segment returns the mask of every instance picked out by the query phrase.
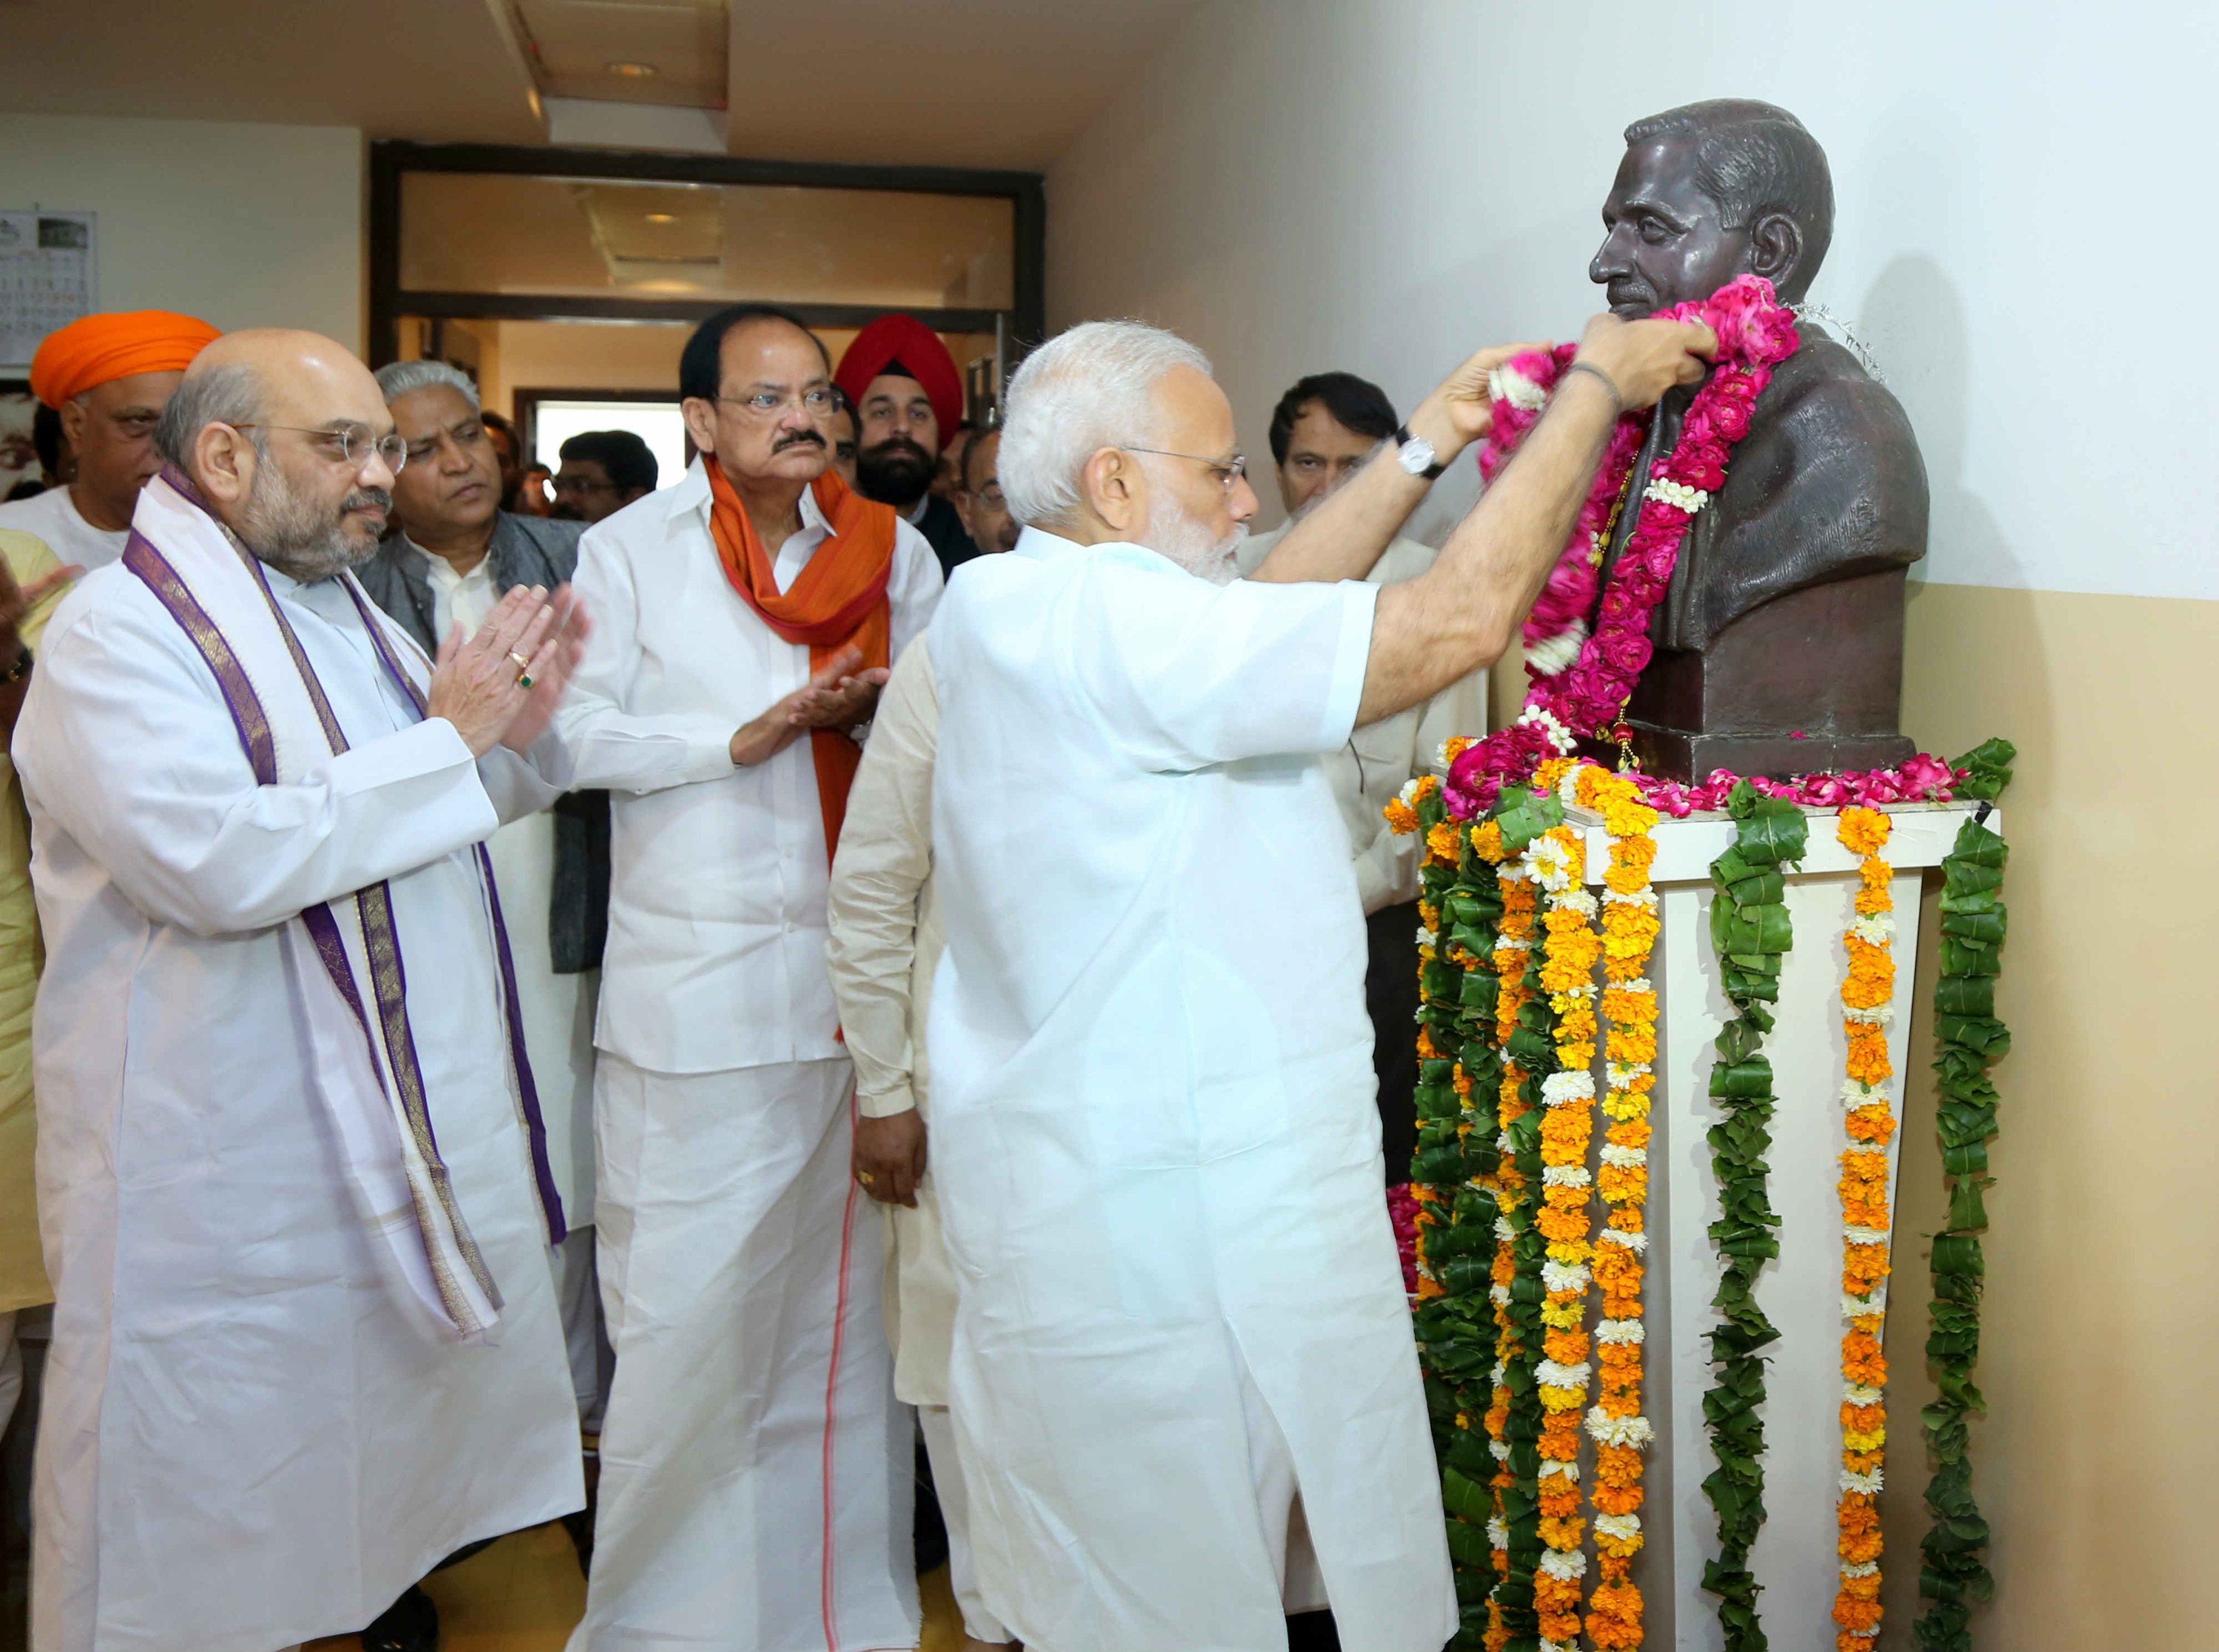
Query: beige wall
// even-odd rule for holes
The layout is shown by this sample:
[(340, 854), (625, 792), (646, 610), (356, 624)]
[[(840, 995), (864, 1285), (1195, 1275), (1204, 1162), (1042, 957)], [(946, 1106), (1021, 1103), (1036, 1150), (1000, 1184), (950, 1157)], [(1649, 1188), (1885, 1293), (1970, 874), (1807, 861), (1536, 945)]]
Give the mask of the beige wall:
[(0, 114), (0, 206), (91, 210), (97, 213), (98, 302), (102, 309), (167, 308), (196, 315), (224, 330), (255, 326), (289, 326), (319, 331), (360, 350), (364, 329), (364, 147), (360, 132), (345, 127)]
[[(2219, 885), (2197, 859), (2213, 841), (2214, 773), (2219, 773), (2219, 603), (1930, 586), (1913, 591), (1908, 637), (1905, 723), (1933, 748), (1953, 754), (1995, 732), (2020, 745), (2017, 779), (2004, 802), (2011, 924), (1998, 1008), (2014, 1032), (2014, 1053), (1998, 1067), (2002, 1134), (1994, 1155), (1980, 1382), (1992, 1415), (1973, 1426), (1976, 1492), (1994, 1524), (1998, 1600), (1975, 1636), (1982, 1646), (2039, 1652), (2187, 1652), (2214, 1646), (2202, 1504), (2219, 1468), (2219, 1437), (2208, 1424), (2204, 1358), (2219, 1349), (2219, 1201), (2214, 1201), (2214, 1081), (2202, 1037), (2211, 1023)], [(1900, 1446), (1933, 1391), (1924, 1378), (1924, 1235), (1942, 1223), (1930, 1081), (1905, 1084), (1905, 1163), (1887, 1348), (1893, 1382), (1886, 1527), (1891, 1622), (1900, 1625), (1911, 1610), (1924, 1463)], [(1930, 992), (1934, 911), (1929, 897), (1924, 990)], [(1924, 1012), (1914, 1023), (1913, 1051), (1931, 1050)]]
[[(1881, 0), (1857, 14), (1719, 0), (1636, 47), (1594, 8), (1414, 0), (1386, 9), (1319, 0), (1211, 0), (1049, 172), (1050, 321), (1132, 314), (1182, 330), (1211, 353), (1252, 456), (1278, 392), (1301, 373), (1341, 366), (1377, 379), (1405, 409), (1464, 352), (1489, 338), (1569, 332), (1598, 301), (1584, 276), (1625, 121), (1696, 96), (1762, 96), (1796, 109), (1830, 150), (1840, 209), (1837, 238), (1816, 293), (1867, 337), (1918, 432), (1934, 486), (1933, 551), (1911, 599), (1903, 726), (1926, 748), (1952, 756), (1992, 734), (2019, 744), (2019, 779), (2005, 803), (2013, 924), (2000, 1002), (2017, 1042), (2005, 1064), (1980, 1382), (1993, 1413), (1973, 1425), (1976, 1492), (1993, 1522), (1999, 1601), (1974, 1624), (1979, 1645), (2018, 1652), (2196, 1652), (2219, 1645), (2204, 1595), (2203, 1495), (2219, 1469), (2219, 1440), (2201, 1414), (2219, 1289), (2215, 1084), (2199, 1040), (2214, 995), (2219, 884), (2197, 865), (2219, 798), (2219, 573), (2206, 495), (2219, 423), (2192, 372), (2165, 404), (2061, 426), (2042, 318), (2080, 314), (2087, 272), (2068, 263), (1997, 264), (2007, 226), (2042, 218), (2032, 200), (2105, 199), (2123, 221), (2194, 192), (2201, 103), (2155, 88), (2202, 71), (2214, 13), (2180, 7), (2043, 10), (2042, 28), (1998, 33), (1987, 11)], [(1912, 1646), (1924, 1462), (1925, 1241), (1943, 1214), (1924, 1053), (1910, 1074), (1889, 1352), (1895, 1381), (1887, 1475), (1887, 1652)], [(1456, 466), (1417, 525), (1438, 537), (1473, 495), (1470, 465)], [(1772, 1625), (1782, 1649), (1825, 1644), (1817, 1626)], [(2120, 71), (2120, 53), (2138, 53), (2152, 80)], [(1931, 1052), (1922, 1009), (1911, 1047)]]

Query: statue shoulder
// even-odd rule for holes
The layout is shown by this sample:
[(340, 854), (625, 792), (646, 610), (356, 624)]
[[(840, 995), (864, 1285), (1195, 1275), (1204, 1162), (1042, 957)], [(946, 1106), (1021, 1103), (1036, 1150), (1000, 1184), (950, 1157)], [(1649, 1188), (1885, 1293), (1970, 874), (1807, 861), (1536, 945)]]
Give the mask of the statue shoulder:
[(1814, 329), (1801, 349), (1777, 369), (1759, 407), (1762, 417), (1751, 432), (1752, 442), (1781, 442), (1797, 462), (1821, 461), (1835, 475), (1845, 469), (1863, 474), (1874, 487), (1911, 496), (1923, 516), (1927, 488), (1924, 462), (1906, 413), (1892, 392), (1871, 376), (1846, 347)]

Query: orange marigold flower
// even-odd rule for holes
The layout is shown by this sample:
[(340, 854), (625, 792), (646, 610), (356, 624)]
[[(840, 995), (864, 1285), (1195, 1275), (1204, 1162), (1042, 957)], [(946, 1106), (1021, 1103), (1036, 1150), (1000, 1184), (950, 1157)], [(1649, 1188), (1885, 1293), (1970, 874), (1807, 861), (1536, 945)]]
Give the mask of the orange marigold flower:
[(1551, 1239), (1569, 1239), (1584, 1237), (1588, 1225), (1583, 1214), (1567, 1211), (1549, 1204), (1537, 1213), (1536, 1220), (1545, 1236)]
[(1644, 1496), (1641, 1487), (1619, 1487), (1598, 1486), (1593, 1492), (1594, 1506), (1599, 1513), (1621, 1515), (1637, 1512), (1643, 1505)]
[(1499, 823), (1486, 820), (1470, 828), (1470, 840), (1474, 851), (1480, 858), (1491, 863), (1500, 863), (1506, 854)]
[(1641, 1453), (1635, 1448), (1619, 1445), (1599, 1445), (1596, 1449), (1594, 1475), (1597, 1485), (1619, 1487), (1639, 1485), (1644, 1467)]
[(1834, 1620), (1846, 1630), (1852, 1630), (1872, 1628), (1879, 1623), (1881, 1615), (1880, 1606), (1874, 1602), (1859, 1599), (1844, 1593), (1838, 1595), (1832, 1614)]
[(1458, 827), (1452, 822), (1444, 821), (1435, 825), (1427, 832), (1425, 842), (1429, 860), (1437, 864), (1455, 865), (1460, 858)]
[(1849, 1045), (1846, 1067), (1849, 1077), (1868, 1084), (1877, 1084), (1893, 1075), (1884, 1035), (1880, 1035), (1866, 1023), (1844, 1021)]
[(1586, 1528), (1586, 1521), (1581, 1518), (1556, 1519), (1544, 1518), (1539, 1522), (1541, 1539), (1546, 1546), (1561, 1550), (1569, 1550), (1580, 1547)]
[(1889, 840), (1892, 830), (1891, 818), (1881, 811), (1863, 806), (1851, 806), (1842, 810), (1837, 825), (1837, 839), (1853, 854), (1863, 858), (1873, 857)]
[(1405, 835), (1416, 832), (1420, 822), (1414, 810), (1398, 797), (1389, 800), (1383, 809), (1383, 817), (1392, 830), (1397, 834)]
[(1613, 1203), (1637, 1203), (1645, 1201), (1649, 1173), (1644, 1166), (1617, 1166), (1606, 1164), (1600, 1167), (1596, 1176), (1596, 1184), (1603, 1199)]
[(1890, 1140), (1897, 1127), (1895, 1119), (1886, 1102), (1872, 1102), (1855, 1108), (1846, 1117), (1846, 1127), (1852, 1137), (1883, 1146)]
[(1613, 1145), (1631, 1148), (1646, 1148), (1652, 1136), (1652, 1127), (1646, 1120), (1636, 1119), (1614, 1122), (1606, 1129), (1606, 1140)]
[(1589, 1347), (1589, 1338), (1585, 1332), (1568, 1329), (1551, 1329), (1545, 1332), (1543, 1344), (1547, 1357), (1564, 1364), (1577, 1363), (1587, 1357)]
[(1555, 1518), (1576, 1516), (1581, 1505), (1580, 1493), (1577, 1485), (1560, 1475), (1550, 1475), (1541, 1479), (1538, 1497), (1538, 1506), (1543, 1515)]

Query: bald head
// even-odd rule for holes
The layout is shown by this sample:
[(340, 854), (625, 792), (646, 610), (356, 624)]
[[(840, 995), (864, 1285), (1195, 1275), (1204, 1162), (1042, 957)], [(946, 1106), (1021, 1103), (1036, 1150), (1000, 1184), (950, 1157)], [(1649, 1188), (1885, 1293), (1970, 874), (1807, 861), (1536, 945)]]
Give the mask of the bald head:
[(261, 560), (305, 582), (330, 577), (374, 552), (389, 511), (395, 460), (379, 450), (395, 427), (375, 377), (350, 350), (325, 336), (296, 330), (250, 329), (227, 335), (200, 352), (164, 410), (156, 440), (164, 456), (186, 471), (208, 506)]

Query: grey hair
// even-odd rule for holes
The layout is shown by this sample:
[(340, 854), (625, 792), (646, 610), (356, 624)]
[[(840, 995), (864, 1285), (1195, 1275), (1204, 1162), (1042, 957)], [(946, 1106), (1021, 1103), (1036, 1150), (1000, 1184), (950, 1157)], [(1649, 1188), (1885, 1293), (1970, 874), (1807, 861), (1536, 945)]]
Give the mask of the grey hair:
[(1163, 376), (1183, 365), (1209, 376), (1211, 363), (1197, 346), (1172, 333), (1134, 320), (1088, 322), (1072, 327), (1029, 354), (1008, 383), (997, 475), (1014, 519), (1030, 526), (1070, 522), (1081, 512), (1081, 475), (1089, 459), (1101, 449), (1153, 441), (1156, 415), (1150, 392)]
[[(154, 446), (165, 461), (187, 469), (199, 434), (208, 425), (218, 423), (236, 426), (256, 424), (263, 416), (264, 388), (258, 375), (245, 363), (230, 363), (188, 373), (164, 406), (153, 434)], [(265, 451), (264, 432), (256, 429), (252, 439), (258, 456)]]
[(389, 405), (400, 397), (426, 388), (444, 387), (456, 390), (466, 399), (474, 411), (480, 408), (480, 392), (467, 374), (447, 363), (432, 359), (391, 363), (378, 370), (375, 375), (386, 404)]

